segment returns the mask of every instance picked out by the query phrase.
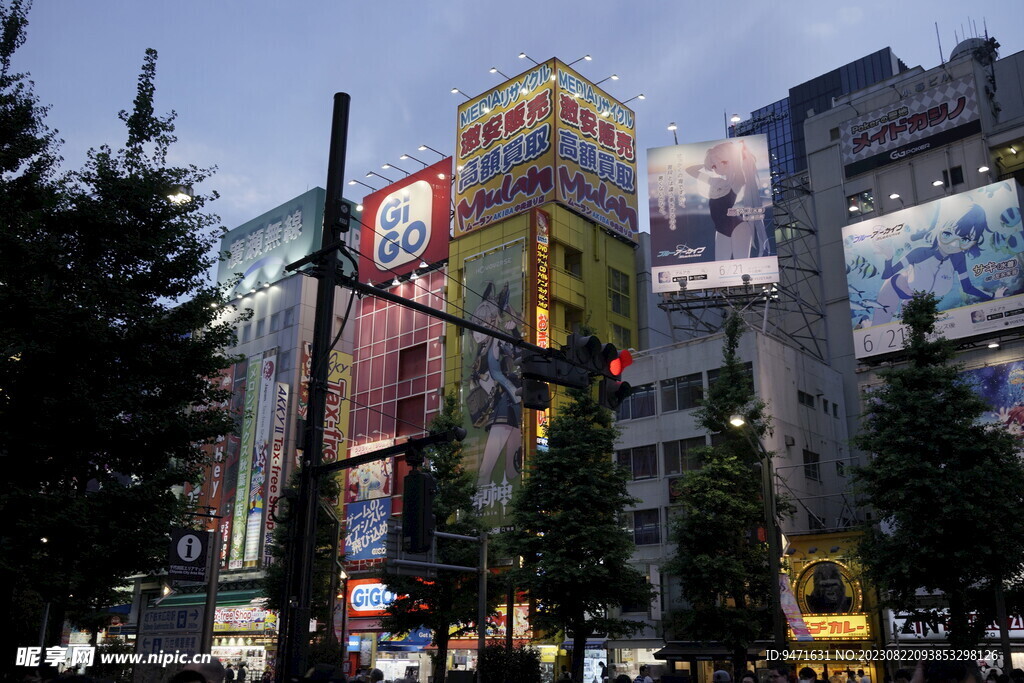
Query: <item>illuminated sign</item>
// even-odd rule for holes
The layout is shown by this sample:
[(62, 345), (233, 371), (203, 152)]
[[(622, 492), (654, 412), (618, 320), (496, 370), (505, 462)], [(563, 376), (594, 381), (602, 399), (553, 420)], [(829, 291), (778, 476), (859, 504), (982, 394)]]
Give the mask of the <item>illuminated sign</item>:
[(845, 564), (831, 560), (818, 560), (809, 563), (802, 569), (797, 581), (795, 593), (799, 605), (811, 634), (815, 636), (809, 617), (843, 615), (860, 612), (863, 604), (863, 597), (859, 582), (855, 581), (851, 572)]
[(648, 174), (651, 240), (652, 288), (654, 292), (678, 292), (682, 289), (697, 290), (742, 285), (764, 285), (780, 281), (774, 234), (768, 230), (772, 205), (769, 182), (770, 170), (767, 137), (762, 134), (736, 138), (648, 149)]
[(218, 607), (215, 612), (213, 630), (218, 633), (229, 632), (240, 632), (261, 633), (269, 631), (278, 631), (278, 616), (277, 612), (259, 607), (242, 606), (240, 607)]
[[(271, 454), (270, 461), (267, 471), (267, 511), (273, 511), (283, 488), (284, 446), (284, 440), (288, 414), (289, 385), (277, 382), (276, 387)], [(269, 565), (271, 561), (271, 547), (273, 543), (273, 533), (276, 523), (272, 515), (268, 512), (265, 516), (264, 529), (264, 565)]]
[[(221, 247), (227, 258), (218, 265), (218, 286), (227, 289), (228, 298), (246, 293), (265, 284), (272, 284), (288, 275), (284, 269), (286, 265), (302, 258), (320, 247), (326, 192), (321, 188), (315, 188), (275, 208), (227, 233), (222, 239)], [(240, 280), (231, 287), (226, 286), (241, 276)]]
[(919, 289), (936, 295), (940, 315), (935, 332), (949, 339), (960, 339), (1024, 325), (1024, 274), (1020, 265), (1024, 254), (1024, 230), (1021, 223), (1019, 188), (1015, 181), (1007, 180), (847, 226), (842, 232), (856, 358), (863, 358), (902, 350), (906, 330), (899, 321), (903, 304)]
[(347, 563), (361, 560), (384, 560), (386, 552), (387, 521), (391, 514), (391, 497), (381, 497), (346, 504), (346, 520), (345, 559)]
[[(551, 214), (536, 208), (533, 213), (532, 229), (535, 252), (533, 280), (536, 284), (535, 305), (535, 344), (542, 348), (550, 348), (550, 321), (549, 317), (550, 299), (550, 281), (549, 258)], [(546, 429), (548, 417), (548, 410), (536, 410), (536, 425), (538, 442), (546, 444)]]
[[(868, 640), (872, 638), (869, 615), (865, 614), (819, 615), (808, 615), (804, 614), (803, 620), (807, 630), (813, 640), (818, 641), (849, 640)], [(795, 639), (792, 630), (789, 630), (790, 638)]]
[(635, 241), (637, 232), (635, 133), (633, 112), (554, 58), (461, 105), (458, 111), (457, 168), (454, 235), (458, 237), (490, 224), (555, 200), (619, 235)]
[(919, 92), (891, 105), (845, 122), (840, 127), (840, 147), (845, 176), (850, 177), (933, 149), (981, 131), (980, 111), (973, 75), (944, 83), (927, 91)]
[(397, 597), (394, 593), (387, 589), (386, 585), (373, 579), (361, 579), (359, 580), (349, 580), (348, 585), (349, 592), (347, 601), (350, 617), (363, 617), (380, 616)]
[(363, 202), (363, 227), (360, 242), (360, 274), (363, 280), (376, 283), (390, 281), (395, 277), (409, 273), (418, 267), (421, 261), (431, 264), (447, 259), (448, 252), (452, 165), (452, 158), (446, 158), (376, 192), (366, 196)]

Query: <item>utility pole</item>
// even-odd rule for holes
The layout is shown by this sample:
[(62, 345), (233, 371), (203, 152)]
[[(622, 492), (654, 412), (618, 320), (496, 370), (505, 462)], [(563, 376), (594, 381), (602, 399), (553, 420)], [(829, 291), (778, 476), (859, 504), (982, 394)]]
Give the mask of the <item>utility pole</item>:
[[(315, 275), (318, 281), (314, 330), (311, 352), (313, 361), (310, 382), (310, 396), (300, 473), (300, 485), (294, 524), (295, 532), (291, 549), (279, 649), (285, 680), (304, 677), (308, 652), (312, 573), (312, 544), (316, 529), (319, 504), (319, 476), (317, 470), (322, 460), (323, 426), (328, 388), (328, 364), (334, 315), (334, 302), (337, 273), (335, 251), (322, 249), (318, 253), (319, 257)], [(348, 229), (349, 210), (342, 197), (350, 98), (347, 93), (335, 93), (334, 99), (322, 241), (322, 247), (335, 244)]]

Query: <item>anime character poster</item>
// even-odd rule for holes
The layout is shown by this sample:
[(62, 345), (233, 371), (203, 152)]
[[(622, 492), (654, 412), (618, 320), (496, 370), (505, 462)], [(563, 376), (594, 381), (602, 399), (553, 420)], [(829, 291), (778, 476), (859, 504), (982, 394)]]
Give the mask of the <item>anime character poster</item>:
[(851, 225), (842, 231), (856, 358), (863, 358), (902, 349), (905, 332), (900, 322), (902, 305), (917, 291), (932, 292), (938, 299), (941, 316), (935, 331), (951, 340), (1018, 326), (1024, 323), (1024, 275), (1020, 266), (1024, 251), (1024, 242), (1017, 185), (1012, 181), (1004, 181)]
[(989, 410), (984, 413), (981, 419), (981, 423), (1002, 425), (1021, 442), (1024, 448), (1024, 361), (1013, 361), (964, 371), (961, 375), (963, 379), (989, 406)]
[(748, 284), (758, 286), (779, 281), (775, 239), (771, 219), (772, 202), (768, 146), (765, 134), (648, 149), (648, 178), (651, 236), (652, 287), (654, 292), (679, 292), (682, 281), (688, 291)]
[[(519, 483), (524, 460), (523, 413), (520, 395), (522, 383), (520, 368), (520, 350), (510, 344), (478, 332), (466, 331), (462, 338), (462, 406), (468, 434), (462, 443), (467, 465), (477, 472), (476, 507), (489, 527), (501, 528), (514, 489)], [(513, 337), (520, 337), (524, 329), (523, 306), (524, 240), (519, 241), (467, 259), (464, 266), (466, 294), (464, 305), (471, 320)]]

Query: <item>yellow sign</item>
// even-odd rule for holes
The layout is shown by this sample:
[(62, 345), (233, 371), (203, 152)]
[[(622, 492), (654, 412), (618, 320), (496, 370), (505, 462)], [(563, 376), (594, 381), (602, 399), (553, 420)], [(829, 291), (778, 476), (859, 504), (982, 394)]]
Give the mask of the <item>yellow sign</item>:
[(639, 228), (637, 211), (635, 122), (633, 112), (556, 59), (552, 59), (461, 105), (458, 111), (458, 134), (456, 146), (455, 238), (550, 201), (558, 201), (617, 235), (636, 241)]
[(860, 583), (854, 579), (851, 571), (846, 565), (838, 561), (827, 559), (823, 559), (807, 563), (800, 572), (795, 591), (798, 603), (804, 615), (839, 614), (847, 614), (861, 612), (863, 599)]
[[(850, 640), (868, 640), (872, 637), (869, 618), (868, 614), (824, 614), (812, 615), (804, 614), (803, 619), (807, 629), (815, 641)], [(792, 630), (788, 628), (790, 640), (795, 640)]]

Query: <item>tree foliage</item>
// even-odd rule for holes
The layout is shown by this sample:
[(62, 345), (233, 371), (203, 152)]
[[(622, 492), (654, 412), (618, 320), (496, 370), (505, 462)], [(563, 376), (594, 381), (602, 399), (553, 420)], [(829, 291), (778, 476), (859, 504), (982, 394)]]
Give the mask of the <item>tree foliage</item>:
[[(1018, 452), (1018, 442), (1004, 430), (980, 424), (979, 419), (988, 408), (983, 399), (959, 377), (962, 367), (954, 362), (954, 348), (948, 340), (934, 337), (937, 309), (935, 295), (919, 293), (903, 307), (902, 320), (909, 330), (902, 364), (878, 372), (882, 383), (867, 394), (861, 431), (853, 443), (871, 455), (866, 465), (856, 471), (855, 483), (876, 516), (859, 548), (859, 559), (871, 581), (880, 588), (884, 602), (890, 607), (915, 611), (918, 588), (943, 592), (950, 603), (949, 640), (956, 648), (976, 645), (983, 622), (970, 623), (969, 614), (975, 608), (991, 605), (994, 581), (1018, 575), (1024, 558), (1024, 468)], [(982, 495), (995, 489), (996, 495)]]
[[(771, 633), (771, 575), (767, 545), (757, 539), (758, 530), (765, 525), (761, 478), (761, 454), (757, 442), (771, 430), (765, 403), (756, 397), (745, 367), (737, 353), (743, 322), (735, 313), (726, 322), (722, 368), (695, 416), (698, 426), (716, 437), (716, 445), (697, 451), (703, 467), (685, 473), (681, 481), (680, 510), (670, 532), (677, 551), (665, 567), (681, 581), (682, 593), (690, 607), (672, 615), (676, 636), (694, 640), (722, 642), (733, 654), (735, 671), (745, 670), (748, 645)], [(746, 425), (737, 429), (728, 422), (735, 413), (744, 416)]]
[(173, 137), (173, 116), (153, 117), (156, 52), (146, 51), (133, 111), (120, 113), (128, 131), (126, 145), (115, 151), (105, 145), (91, 151), (82, 169), (56, 178), (57, 143), (24, 75), (11, 72), (11, 56), (25, 39), (28, 6), (16, 0), (0, 7), (0, 305), (0, 448), (7, 482), (0, 492), (0, 512), (6, 521), (0, 545), (0, 610), (9, 626), (27, 631), (3, 640), (11, 646), (35, 641), (43, 603), (50, 603), (50, 626), (59, 630), (65, 615), (80, 624), (113, 602), (125, 577), (165, 565), (169, 527), (191, 521), (170, 487), (199, 478), (205, 459), (200, 446), (231, 430), (231, 416), (214, 406), (226, 399), (213, 380), (231, 361), (221, 351), (234, 340), (230, 322), (217, 322), (219, 293), (203, 277), (214, 261), (215, 217), (202, 212), (211, 195), (176, 205), (166, 200), (170, 186), (199, 184), (209, 173), (194, 167), (172, 167), (165, 162)]
[[(398, 575), (385, 570), (381, 579), (397, 597), (381, 619), (382, 629), (395, 633), (407, 633), (423, 626), (431, 630), (436, 651), (432, 656), (434, 665), (433, 680), (444, 683), (450, 635), (453, 628), (466, 632), (476, 623), (478, 615), (478, 573), (440, 571), (432, 578)], [(461, 445), (456, 442), (433, 445), (426, 454), (429, 470), (436, 482), (433, 510), (436, 521), (436, 531), (476, 537), (483, 531), (483, 525), (474, 510), (472, 499), (475, 488), (475, 477), (464, 465)], [(443, 564), (476, 567), (479, 563), (479, 544), (459, 540), (435, 538), (436, 562)], [(446, 395), (442, 411), (430, 425), (430, 434), (445, 433), (463, 424), (454, 395)], [(497, 591), (488, 589), (490, 613), (497, 601)]]
[(629, 562), (635, 547), (631, 534), (622, 527), (623, 510), (637, 502), (627, 491), (628, 474), (613, 462), (614, 444), (618, 434), (611, 422), (611, 412), (601, 408), (587, 391), (569, 391), (570, 401), (562, 406), (548, 424), (548, 450), (540, 449), (531, 460), (524, 485), (513, 496), (511, 518), (514, 528), (502, 540), (508, 555), (522, 557), (522, 567), (508, 572), (516, 587), (527, 590), (537, 606), (530, 619), (534, 631), (553, 633), (564, 630), (573, 639), (573, 680), (582, 681), (583, 659), (586, 639), (593, 634), (606, 634), (612, 638), (633, 632), (643, 624), (609, 616), (609, 609), (650, 601), (654, 594), (644, 575)]

